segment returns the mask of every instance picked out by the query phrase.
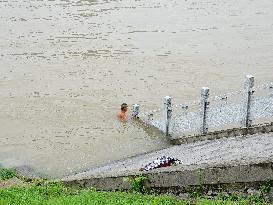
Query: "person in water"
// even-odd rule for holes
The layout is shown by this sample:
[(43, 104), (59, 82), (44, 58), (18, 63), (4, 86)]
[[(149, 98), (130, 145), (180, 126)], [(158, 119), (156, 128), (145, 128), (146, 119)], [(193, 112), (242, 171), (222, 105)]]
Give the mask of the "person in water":
[(117, 118), (121, 121), (125, 121), (126, 119), (126, 113), (128, 109), (128, 105), (125, 103), (124, 102), (121, 106), (121, 108), (119, 112), (117, 114)]

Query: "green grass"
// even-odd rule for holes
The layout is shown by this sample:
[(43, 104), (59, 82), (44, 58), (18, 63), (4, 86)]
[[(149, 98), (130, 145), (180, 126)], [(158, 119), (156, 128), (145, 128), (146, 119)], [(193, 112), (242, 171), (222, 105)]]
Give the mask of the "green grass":
[[(27, 205), (31, 204), (36, 205), (36, 204), (61, 205), (69, 204), (78, 205), (92, 204), (99, 205), (140, 205), (144, 204), (151, 205), (185, 205), (189, 204), (206, 205), (217, 205), (230, 204), (243, 205), (254, 204), (252, 200), (245, 199), (236, 197), (226, 198), (224, 199), (219, 197), (214, 199), (198, 198), (192, 198), (191, 201), (182, 200), (166, 195), (157, 196), (153, 195), (143, 194), (136, 192), (131, 193), (123, 192), (103, 192), (97, 191), (93, 189), (85, 190), (73, 190), (65, 187), (60, 183), (50, 183), (44, 182), (28, 185), (30, 186), (8, 188), (6, 189), (0, 189), (0, 205), (18, 204), (19, 205)], [(263, 204), (259, 201), (255, 203), (256, 204)]]
[(15, 175), (16, 177), (16, 173), (11, 170), (3, 168), (0, 168), (0, 180), (6, 180), (14, 177)]
[(48, 204), (52, 205), (77, 204), (99, 204), (103, 205), (105, 204), (109, 205), (120, 204), (120, 205), (127, 204), (152, 204), (164, 204), (168, 205), (175, 204), (179, 204), (183, 205), (188, 203), (183, 201), (179, 201), (169, 196), (162, 196), (144, 195), (140, 193), (113, 192), (99, 192), (91, 189), (89, 190), (83, 190), (77, 191), (69, 189), (63, 186), (59, 183), (50, 183), (46, 185), (23, 187), (17, 187), (5, 189), (0, 190), (0, 204)]
[[(202, 195), (199, 189), (191, 189), (189, 193), (192, 198), (188, 200), (181, 200), (169, 195), (157, 195), (147, 194), (143, 187), (143, 181), (147, 179), (143, 176), (132, 179), (124, 179), (132, 184), (132, 190), (129, 192), (113, 192), (97, 191), (93, 189), (79, 189), (77, 190), (68, 188), (59, 183), (49, 183), (48, 181), (41, 179), (32, 180), (21, 177), (20, 179), (24, 181), (24, 186), (7, 188), (0, 188), (0, 205), (7, 205), (11, 204), (22, 205), (34, 205), (38, 204), (53, 205), (64, 205), (68, 204), (79, 205), (91, 204), (98, 205), (140, 205), (144, 204), (151, 205), (187, 205), (191, 204), (204, 205), (215, 205), (234, 204), (238, 205), (261, 204), (264, 202), (262, 196), (251, 195), (247, 197), (241, 197), (234, 194), (227, 196), (218, 196), (213, 199), (209, 199)], [(0, 169), (0, 181), (6, 180), (16, 176), (16, 173), (7, 169)], [(261, 192), (264, 193), (268, 191), (269, 184), (262, 184), (260, 187)], [(146, 194), (142, 194), (141, 192), (146, 193)]]

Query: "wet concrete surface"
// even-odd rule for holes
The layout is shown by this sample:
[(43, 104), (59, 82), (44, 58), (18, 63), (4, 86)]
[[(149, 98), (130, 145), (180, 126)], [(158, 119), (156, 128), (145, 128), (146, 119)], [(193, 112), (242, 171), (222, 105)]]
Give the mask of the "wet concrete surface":
[(267, 134), (260, 134), (221, 139), (217, 140), (205, 141), (179, 145), (158, 151), (122, 160), (101, 166), (90, 168), (88, 171), (63, 178), (66, 181), (98, 177), (104, 177), (125, 175), (140, 174), (139, 169), (162, 155), (178, 158), (182, 163), (179, 167), (183, 170), (193, 170), (199, 168), (235, 165), (254, 164), (268, 162), (272, 162), (273, 158), (273, 133)]

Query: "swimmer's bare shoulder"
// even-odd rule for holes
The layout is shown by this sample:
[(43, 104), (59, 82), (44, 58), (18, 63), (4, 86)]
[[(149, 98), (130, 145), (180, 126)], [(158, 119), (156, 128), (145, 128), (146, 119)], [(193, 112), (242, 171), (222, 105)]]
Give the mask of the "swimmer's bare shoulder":
[(116, 115), (119, 120), (124, 120), (125, 119), (125, 115), (121, 112), (118, 112)]
[(118, 119), (118, 120), (122, 121), (126, 120), (126, 113), (128, 109), (128, 105), (125, 103), (124, 102), (121, 106), (121, 109), (120, 110), (116, 115)]

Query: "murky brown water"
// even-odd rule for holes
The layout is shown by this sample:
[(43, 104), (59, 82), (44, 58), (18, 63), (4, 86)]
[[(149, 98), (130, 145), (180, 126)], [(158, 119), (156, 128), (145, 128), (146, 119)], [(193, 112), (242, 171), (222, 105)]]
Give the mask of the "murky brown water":
[(162, 104), (162, 98), (166, 95), (174, 96), (174, 103), (180, 103), (184, 100), (192, 100), (199, 96), (200, 87), (209, 86), (212, 92), (217, 93), (240, 89), (245, 75), (250, 74), (255, 75), (257, 83), (273, 81), (273, 2), (269, 0), (231, 0), (199, 0), (177, 1), (173, 0), (149, 1), (142, 0), (134, 1), (124, 0), (116, 1), (90, 0), (74, 1), (70, 0), (32, 1), (0, 0), (0, 142), (0, 163), (5, 166), (27, 165), (54, 177), (82, 170), (92, 165), (99, 164), (167, 146), (164, 137), (133, 122), (123, 125), (116, 121), (115, 114), (122, 102), (130, 104), (139, 103), (144, 111), (157, 108)]

